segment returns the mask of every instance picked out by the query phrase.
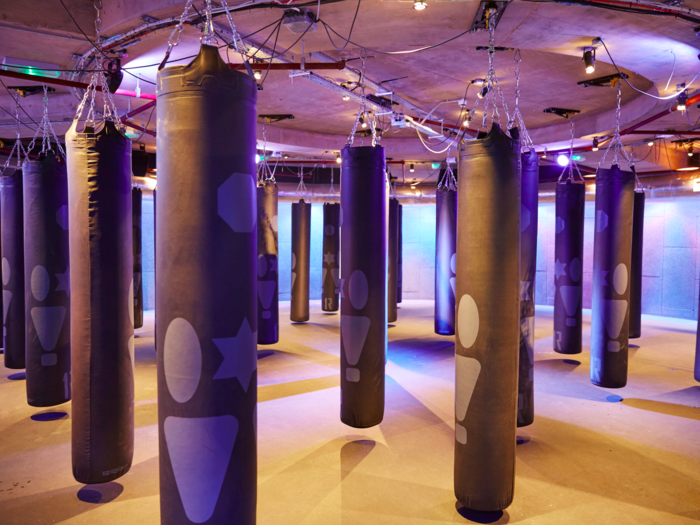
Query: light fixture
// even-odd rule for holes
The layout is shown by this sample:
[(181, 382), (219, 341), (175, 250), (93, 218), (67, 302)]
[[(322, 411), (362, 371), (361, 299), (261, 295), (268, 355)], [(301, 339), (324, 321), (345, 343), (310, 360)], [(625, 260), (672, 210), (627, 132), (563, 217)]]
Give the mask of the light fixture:
[(480, 92), (477, 95), (479, 99), (483, 99), (489, 91), (488, 86), (484, 86)]
[(559, 154), (557, 158), (557, 163), (561, 166), (563, 167), (568, 165), (569, 163), (569, 159), (566, 155), (562, 154)]
[(343, 101), (349, 101), (350, 99), (351, 98), (347, 95), (344, 95), (342, 98)]
[(687, 162), (686, 167), (676, 169), (676, 171), (696, 171), (700, 169), (700, 156), (694, 155), (688, 158)]
[(431, 168), (433, 169), (437, 169), (440, 168), (441, 163), (439, 162), (432, 162), (431, 164)]
[(409, 170), (411, 173), (415, 172), (415, 168), (414, 164), (410, 164), (409, 169)]
[(359, 122), (360, 122), (362, 128), (366, 128), (367, 126), (367, 124), (364, 118), (364, 116), (360, 116)]
[(685, 90), (685, 84), (677, 84), (677, 90), (680, 91), (676, 98), (676, 110), (681, 111), (685, 111), (687, 108), (687, 94)]
[(548, 158), (547, 157), (547, 148), (545, 147), (541, 158), (544, 159)]
[(585, 72), (588, 74), (592, 74), (595, 70), (595, 48), (584, 48), (583, 60), (585, 64)]
[(426, 0), (414, 0), (414, 10), (421, 11), (427, 8), (428, 5)]
[(61, 75), (60, 66), (56, 64), (35, 61), (9, 57), (4, 57), (2, 63), (2, 70), (14, 71), (34, 76), (43, 76), (57, 78)]
[(337, 154), (336, 159), (336, 163), (340, 164), (342, 161), (340, 154)]
[(260, 161), (261, 160), (261, 156), (260, 155), (256, 153), (255, 157), (255, 161), (257, 165)]
[(597, 137), (595, 137), (594, 136), (593, 141), (592, 151), (599, 151), (599, 142)]
[(688, 155), (689, 157), (693, 157), (694, 151), (693, 152), (693, 148), (694, 147), (690, 146), (688, 151)]
[(255, 80), (261, 80), (262, 76), (261, 71), (257, 70), (254, 71), (254, 76)]
[(653, 147), (654, 145), (654, 140), (652, 139), (650, 139), (647, 144), (649, 147)]

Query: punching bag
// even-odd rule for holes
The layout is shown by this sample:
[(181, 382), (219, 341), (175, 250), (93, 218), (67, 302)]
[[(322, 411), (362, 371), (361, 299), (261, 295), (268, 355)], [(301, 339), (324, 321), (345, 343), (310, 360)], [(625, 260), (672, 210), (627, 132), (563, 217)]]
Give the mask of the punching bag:
[(632, 245), (630, 275), (630, 306), (629, 339), (641, 337), (642, 293), (643, 236), (645, 197), (644, 190), (635, 190), (634, 197), (634, 207)]
[(310, 240), (311, 204), (302, 200), (292, 203), (292, 268), (291, 293), (290, 318), (292, 322), (305, 322), (309, 320), (309, 295), (310, 273)]
[(555, 208), (556, 219), (555, 228), (555, 287), (553, 348), (556, 352), (564, 354), (577, 354), (582, 352), (582, 294), (585, 194), (585, 186), (583, 182), (575, 182), (570, 179), (556, 185)]
[(70, 322), (72, 366), (72, 443), (73, 473), (76, 480), (84, 484), (102, 483), (117, 479), (129, 470), (133, 458), (134, 436), (134, 368), (133, 268), (131, 214), (131, 141), (121, 133), (111, 121), (106, 121), (96, 129), (88, 128), (79, 133), (76, 128), (78, 122), (74, 121), (66, 135), (68, 179), (70, 270)]
[(387, 187), (384, 148), (380, 146), (345, 147), (341, 151), (342, 164), (341, 191), (341, 371), (341, 421), (350, 427), (365, 428), (379, 424), (383, 420), (385, 392), (385, 360), (387, 348)]
[(388, 280), (387, 289), (388, 305), (387, 314), (389, 323), (396, 322), (398, 317), (397, 298), (398, 270), (398, 200), (392, 197), (389, 201), (388, 237), (387, 235), (388, 245)]
[(258, 310), (258, 344), (273, 344), (278, 342), (279, 338), (278, 264), (278, 234), (277, 230), (278, 216), (278, 188), (274, 182), (265, 182), (256, 188), (257, 196), (257, 234)]
[(532, 424), (534, 420), (534, 347), (535, 299), (535, 288), (537, 248), (538, 206), (539, 157), (532, 147), (529, 152), (522, 154), (521, 159), (521, 203), (520, 236), (520, 325), (518, 397), (518, 410), (517, 427), (523, 427)]
[(252, 77), (230, 69), (221, 59), (217, 47), (203, 44), (197, 57), (188, 65), (164, 68), (158, 73), (157, 88), (158, 113), (157, 136), (159, 193), (157, 229), (157, 275), (158, 375), (161, 524), (186, 525), (193, 523), (254, 525), (256, 512), (257, 466), (256, 439), (257, 372), (257, 294), (256, 115), (257, 87)]
[(25, 356), (25, 342), (24, 249), (23, 208), (23, 178), (22, 171), (18, 169), (10, 175), (4, 175), (0, 177), (0, 188), (2, 203), (0, 207), (2, 266), (3, 296), (3, 316), (4, 362), (6, 368), (13, 369), (24, 369), (26, 361)]
[(324, 203), (323, 208), (324, 225), (323, 246), (322, 291), (322, 310), (328, 312), (336, 312), (339, 308), (339, 304), (340, 234), (340, 204), (336, 203)]
[(397, 264), (398, 268), (397, 273), (397, 302), (399, 305), (402, 301), (402, 276), (403, 278), (402, 269), (402, 214), (403, 206), (399, 203), (398, 220), (398, 251)]
[(66, 165), (50, 151), (36, 160), (25, 160), (23, 166), (24, 204), (24, 245), (26, 320), (26, 383), (28, 404), (32, 406), (45, 407), (61, 404), (71, 399), (70, 310), (68, 196)]
[(608, 388), (625, 387), (627, 380), (629, 321), (630, 279), (635, 179), (633, 171), (623, 171), (615, 165), (610, 169), (599, 169), (596, 176), (595, 224), (593, 272), (590, 376), (593, 384)]
[(495, 122), (485, 138), (460, 144), (457, 261), (456, 392), (455, 495), (465, 507), (479, 511), (495, 511), (504, 509), (512, 502), (514, 485), (519, 338), (520, 328), (520, 256), (520, 204), (519, 141), (510, 139)]
[(457, 191), (440, 188), (436, 192), (436, 240), (435, 263), (435, 286), (434, 327), (435, 333), (442, 335), (454, 335), (455, 331), (456, 254), (457, 244)]
[(138, 188), (132, 188), (132, 210), (133, 266), (134, 292), (134, 328), (141, 328), (143, 325), (143, 312), (144, 308), (143, 299), (142, 274), (142, 190)]

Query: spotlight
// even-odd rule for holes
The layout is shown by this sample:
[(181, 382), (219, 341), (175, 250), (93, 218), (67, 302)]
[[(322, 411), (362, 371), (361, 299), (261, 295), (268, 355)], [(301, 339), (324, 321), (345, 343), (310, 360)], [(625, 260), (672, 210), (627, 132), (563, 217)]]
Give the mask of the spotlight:
[(649, 140), (647, 144), (649, 147), (653, 147), (654, 146), (654, 142), (653, 140)]
[(592, 151), (599, 151), (599, 142), (597, 137), (594, 137), (593, 140), (593, 144)]
[(685, 111), (687, 108), (687, 94), (685, 90), (685, 84), (680, 84), (676, 87), (678, 91), (683, 90), (677, 95), (676, 100), (676, 110), (681, 111)]
[(337, 154), (336, 159), (336, 163), (340, 164), (342, 161), (340, 154)]
[(547, 148), (545, 147), (541, 158), (544, 159), (548, 158), (547, 157)]
[(415, 168), (414, 164), (410, 164), (409, 169), (409, 170), (411, 173), (415, 172)]
[(477, 95), (479, 99), (483, 99), (489, 91), (488, 86), (484, 86), (480, 92)]
[(343, 101), (349, 101), (350, 99), (351, 98), (347, 95), (344, 95), (342, 98)]
[(290, 156), (286, 154), (282, 157), (285, 159), (288, 159), (289, 157)]
[(693, 152), (693, 148), (694, 147), (690, 146), (688, 151), (688, 155), (689, 157), (693, 157), (694, 151)]
[(360, 123), (362, 128), (366, 128), (367, 126), (367, 124), (364, 118), (364, 116), (361, 116), (359, 120)]
[(255, 80), (261, 80), (262, 76), (261, 71), (257, 70), (254, 71), (254, 76)]
[(427, 4), (428, 5), (426, 0), (414, 0), (414, 10), (421, 11), (427, 8)]
[(255, 160), (256, 164), (260, 162), (261, 158), (259, 154), (256, 154), (255, 156)]
[(585, 64), (585, 72), (588, 74), (592, 74), (595, 70), (595, 48), (585, 48), (583, 56), (583, 60)]
[(566, 155), (562, 154), (559, 154), (557, 158), (557, 163), (561, 166), (563, 167), (568, 165), (569, 163), (569, 159)]

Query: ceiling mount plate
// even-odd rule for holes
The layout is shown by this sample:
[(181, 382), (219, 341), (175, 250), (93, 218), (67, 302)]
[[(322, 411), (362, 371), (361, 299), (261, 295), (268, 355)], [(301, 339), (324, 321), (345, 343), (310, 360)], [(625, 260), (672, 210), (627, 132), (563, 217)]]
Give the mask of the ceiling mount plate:
[(295, 117), (291, 114), (262, 114), (257, 116), (264, 120), (268, 123), (274, 123), (279, 122), (283, 120), (293, 120)]
[[(29, 96), (43, 93), (43, 86), (39, 85), (40, 86), (35, 85), (31, 86), (8, 86), (8, 89), (13, 90), (19, 94), (23, 98)], [(51, 93), (55, 92), (55, 88), (46, 86), (47, 93)]]
[[(616, 82), (620, 80), (621, 76), (620, 74), (615, 74), (583, 81), (577, 83), (577, 85), (583, 86), (585, 88), (590, 86), (601, 87), (606, 87), (615, 86)], [(629, 78), (628, 74), (622, 73), (625, 79)]]
[(568, 119), (574, 115), (580, 113), (580, 110), (551, 107), (542, 111), (545, 113), (555, 114), (564, 118)]
[[(510, 3), (507, 1), (494, 1), (488, 0), (486, 1), (481, 1), (476, 13), (473, 24), (473, 32), (480, 31), (486, 31), (490, 22), (492, 28), (496, 28), (504, 12), (506, 7)], [(489, 20), (492, 15), (493, 19)]]

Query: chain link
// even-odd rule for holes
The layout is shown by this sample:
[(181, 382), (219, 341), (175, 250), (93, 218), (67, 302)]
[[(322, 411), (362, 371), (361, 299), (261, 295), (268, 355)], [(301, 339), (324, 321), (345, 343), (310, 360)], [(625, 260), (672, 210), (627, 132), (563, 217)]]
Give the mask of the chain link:
[(212, 13), (212, 4), (211, 0), (205, 0), (205, 18), (206, 16), (205, 24), (204, 33), (200, 40), (201, 43), (207, 45), (214, 45), (218, 44), (214, 30), (213, 26)]
[(520, 91), (520, 63), (522, 59), (520, 50), (516, 49), (514, 60), (516, 64), (515, 73), (515, 107), (513, 115), (508, 127), (512, 128), (514, 122), (517, 118), (521, 141), (523, 148), (528, 150), (534, 146), (533, 142), (525, 125), (523, 117), (519, 107)]
[(580, 180), (582, 181), (584, 180), (578, 166), (573, 157), (575, 135), (574, 131), (575, 127), (574, 120), (574, 116), (572, 113), (571, 120), (570, 146), (569, 155), (569, 160), (567, 164), (562, 171), (558, 180), (559, 183), (568, 169), (568, 173), (569, 171), (568, 180), (574, 182), (574, 167), (578, 173)]
[(111, 93), (109, 90), (105, 74), (101, 62), (96, 61), (95, 66), (97, 68), (93, 73), (83, 98), (77, 109), (74, 120), (79, 120), (81, 117), (86, 105), (89, 104), (85, 123), (87, 128), (91, 123), (93, 128), (95, 127), (97, 111), (95, 107), (95, 99), (98, 86), (102, 89), (103, 103), (102, 121), (104, 122), (108, 119), (112, 121), (119, 130), (124, 131), (124, 125), (120, 118), (114, 101)]
[(95, 27), (96, 35), (96, 40), (97, 46), (101, 48), (101, 34), (102, 24), (101, 15), (101, 11), (103, 7), (102, 0), (94, 0), (94, 7), (96, 11)]
[(43, 115), (36, 132), (27, 150), (30, 152), (34, 149), (36, 139), (40, 131), (42, 132), (42, 155), (53, 150), (51, 144), (51, 136), (53, 136), (58, 152), (65, 159), (66, 155), (58, 139), (48, 114), (48, 92), (46, 84), (43, 84), (43, 89), (44, 93), (43, 98)]
[(170, 56), (172, 49), (179, 44), (183, 29), (184, 23), (193, 4), (193, 0), (187, 0), (185, 7), (178, 24), (172, 32), (168, 40), (168, 47), (163, 60), (159, 66), (158, 70), (161, 70), (167, 62)]
[[(235, 25), (228, 5), (227, 0), (221, 0), (221, 5), (225, 8), (226, 16), (228, 21), (232, 32), (233, 42), (234, 47), (236, 51), (241, 55), (243, 60), (246, 61), (247, 59), (247, 47), (241, 38), (237, 30)], [(241, 45), (239, 46), (239, 40)]]
[(610, 150), (613, 149), (613, 157), (612, 166), (619, 166), (619, 158), (621, 153), (627, 161), (630, 168), (634, 172), (634, 163), (633, 158), (628, 155), (622, 142), (620, 133), (621, 121), (622, 82), (620, 78), (616, 81), (617, 87), (617, 96), (616, 119), (616, 123), (615, 132), (598, 165), (599, 170), (603, 164)]
[(446, 164), (446, 169), (445, 174), (442, 179), (438, 185), (438, 189), (444, 189), (448, 191), (457, 191), (457, 182), (452, 169), (447, 159), (451, 158), (450, 157), (450, 149), (448, 149), (447, 157), (445, 162)]
[(28, 152), (24, 147), (21, 141), (21, 122), (19, 116), (19, 110), (20, 106), (19, 99), (19, 94), (14, 94), (15, 104), (16, 135), (16, 140), (0, 174), (3, 175), (5, 171), (9, 166), (12, 158), (15, 153), (17, 159), (16, 168), (21, 169), (21, 155), (24, 154), (25, 158), (28, 156)]
[(370, 121), (372, 137), (372, 146), (376, 146), (379, 142), (376, 130), (376, 114), (373, 114), (370, 120), (366, 107), (365, 86), (365, 72), (367, 53), (365, 49), (362, 49), (360, 56), (362, 63), (360, 76), (358, 84), (361, 91), (361, 101), (355, 121), (353, 125), (352, 130), (346, 142), (346, 145), (353, 146), (357, 127), (362, 117)]

